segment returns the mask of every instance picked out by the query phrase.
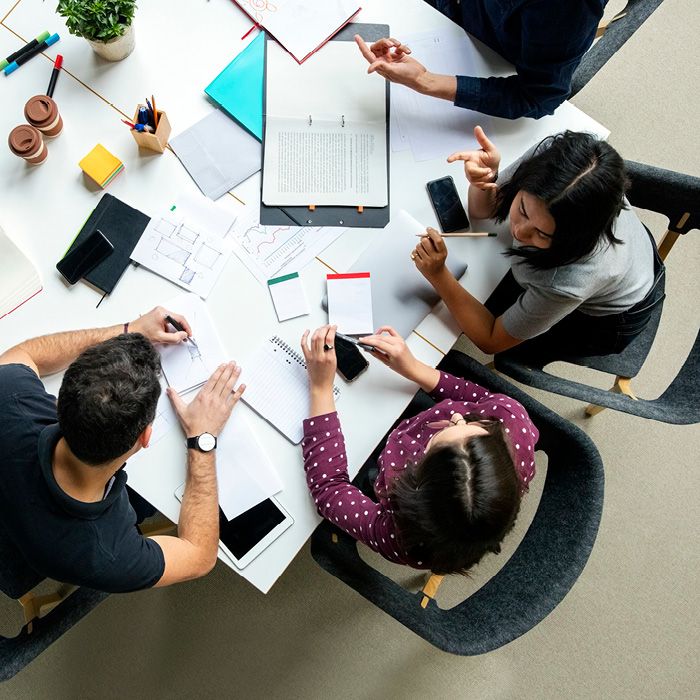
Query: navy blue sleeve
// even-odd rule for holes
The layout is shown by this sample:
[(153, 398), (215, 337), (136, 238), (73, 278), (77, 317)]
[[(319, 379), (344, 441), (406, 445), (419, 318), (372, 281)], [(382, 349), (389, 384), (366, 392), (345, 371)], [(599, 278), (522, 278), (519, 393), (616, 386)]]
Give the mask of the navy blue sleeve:
[(22, 364), (0, 365), (0, 424), (4, 428), (0, 445), (14, 444), (16, 447), (22, 439), (27, 439), (39, 432), (47, 425), (57, 422), (56, 398), (47, 392), (41, 380), (32, 369)]
[(480, 78), (469, 76), (457, 76), (457, 90), (455, 105), (495, 116), (514, 119), (522, 116), (536, 118), (551, 114), (569, 95), (572, 76), (582, 57), (593, 41), (602, 12), (600, 1), (571, 3), (565, 2), (553, 3), (549, 0), (541, 0), (524, 4), (508, 22), (508, 26), (519, 27), (519, 36), (508, 37), (513, 41), (518, 41), (521, 48), (515, 63), (516, 75), (500, 78)]

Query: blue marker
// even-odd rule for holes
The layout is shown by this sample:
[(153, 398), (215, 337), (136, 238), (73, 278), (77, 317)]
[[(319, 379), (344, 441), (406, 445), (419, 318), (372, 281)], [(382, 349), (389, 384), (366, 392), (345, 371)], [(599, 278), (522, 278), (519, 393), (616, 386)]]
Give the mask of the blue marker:
[(55, 43), (60, 39), (59, 34), (55, 33), (42, 42), (20, 56), (14, 61), (4, 68), (4, 72), (6, 76), (17, 70), (22, 65), (38, 54), (43, 52), (47, 48)]
[(137, 119), (137, 124), (141, 124), (144, 125), (148, 124), (149, 120), (149, 116), (147, 107), (141, 106), (139, 109)]

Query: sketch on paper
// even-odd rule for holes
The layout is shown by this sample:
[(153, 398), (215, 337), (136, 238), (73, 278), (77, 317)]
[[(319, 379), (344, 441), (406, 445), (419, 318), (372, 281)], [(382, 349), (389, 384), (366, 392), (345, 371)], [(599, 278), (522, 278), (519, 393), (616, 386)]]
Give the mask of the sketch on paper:
[(201, 199), (190, 198), (178, 203), (164, 214), (152, 218), (132, 253), (132, 259), (186, 289), (204, 298), (209, 294), (230, 256), (234, 245), (230, 232), (236, 216), (201, 195)]

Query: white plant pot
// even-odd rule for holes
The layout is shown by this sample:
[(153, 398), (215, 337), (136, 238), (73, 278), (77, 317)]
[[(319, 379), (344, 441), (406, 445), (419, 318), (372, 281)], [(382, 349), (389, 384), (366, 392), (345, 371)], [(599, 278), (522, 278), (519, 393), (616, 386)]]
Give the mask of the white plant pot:
[(132, 22), (126, 29), (123, 35), (114, 38), (107, 42), (87, 40), (94, 51), (103, 58), (109, 61), (118, 61), (122, 60), (131, 54), (135, 46), (135, 36)]

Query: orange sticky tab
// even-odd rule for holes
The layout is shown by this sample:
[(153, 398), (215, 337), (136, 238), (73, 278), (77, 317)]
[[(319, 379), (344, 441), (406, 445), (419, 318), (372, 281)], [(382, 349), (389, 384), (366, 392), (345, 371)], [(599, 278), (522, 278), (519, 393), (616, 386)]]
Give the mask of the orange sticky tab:
[(358, 213), (363, 213), (363, 209), (364, 209), (362, 205), (360, 205), (357, 207)]
[(311, 211), (315, 211), (316, 206), (314, 205), (308, 205), (308, 209)]

